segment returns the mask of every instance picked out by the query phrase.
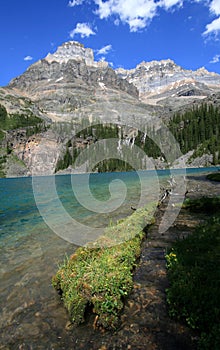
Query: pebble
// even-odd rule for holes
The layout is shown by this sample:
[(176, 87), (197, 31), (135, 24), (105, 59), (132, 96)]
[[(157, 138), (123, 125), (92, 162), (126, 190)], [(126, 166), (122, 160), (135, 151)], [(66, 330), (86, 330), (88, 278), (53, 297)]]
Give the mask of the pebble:
[(131, 331), (135, 333), (139, 333), (139, 325), (134, 323), (135, 324), (132, 324), (130, 325)]
[(69, 331), (70, 330), (73, 328), (73, 324), (69, 321), (68, 320), (65, 326), (65, 330)]

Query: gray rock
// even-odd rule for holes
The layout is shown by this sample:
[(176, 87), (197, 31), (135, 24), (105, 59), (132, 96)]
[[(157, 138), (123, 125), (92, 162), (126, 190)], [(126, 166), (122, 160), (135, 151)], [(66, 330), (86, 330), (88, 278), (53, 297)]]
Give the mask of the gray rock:
[[(208, 72), (205, 68), (201, 68), (195, 71), (186, 70), (176, 64), (173, 60), (167, 59), (167, 60), (147, 62), (139, 63), (136, 68), (129, 70), (120, 69), (116, 70), (117, 74), (124, 79), (125, 79), (136, 86), (140, 94), (140, 98), (145, 102), (154, 104), (169, 97), (180, 97), (201, 96), (204, 98), (210, 95), (216, 91), (220, 91), (219, 84), (220, 86), (220, 75), (215, 73)], [(181, 102), (185, 104), (186, 100)]]

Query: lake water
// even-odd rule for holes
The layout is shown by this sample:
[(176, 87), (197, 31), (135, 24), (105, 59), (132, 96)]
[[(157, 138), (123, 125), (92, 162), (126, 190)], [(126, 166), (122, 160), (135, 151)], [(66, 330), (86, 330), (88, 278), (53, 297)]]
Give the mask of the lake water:
[[(87, 175), (68, 175), (33, 178), (0, 179), (0, 301), (0, 349), (75, 349), (71, 345), (72, 335), (65, 328), (68, 318), (63, 306), (51, 284), (51, 279), (65, 255), (71, 254), (86, 238), (88, 242), (95, 238), (89, 232), (97, 232), (111, 222), (132, 214), (131, 206), (135, 208), (159, 197), (161, 187), (167, 187), (170, 171), (164, 170), (156, 172), (151, 171), (141, 172), (140, 177), (135, 172), (119, 173), (91, 174), (89, 178), (90, 193), (87, 187)], [(198, 169), (187, 169), (187, 175), (200, 174), (217, 169), (214, 168), (202, 168)], [(75, 224), (71, 237), (66, 230), (66, 219), (72, 226), (72, 219)], [(177, 180), (182, 171), (172, 171)], [(77, 331), (78, 336), (86, 330), (80, 327)], [(85, 227), (87, 228), (86, 234), (82, 232)]]

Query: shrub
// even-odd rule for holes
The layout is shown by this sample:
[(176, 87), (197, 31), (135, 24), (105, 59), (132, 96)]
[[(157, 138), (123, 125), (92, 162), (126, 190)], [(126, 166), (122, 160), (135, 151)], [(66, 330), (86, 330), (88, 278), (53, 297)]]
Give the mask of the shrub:
[[(168, 272), (168, 276), (170, 281), (170, 286), (167, 292), (167, 299), (170, 315), (178, 319), (184, 319), (189, 326), (193, 329), (197, 329), (201, 336), (199, 344), (200, 349), (220, 349), (220, 343), (219, 323), (220, 313), (220, 226), (219, 203), (219, 198), (209, 199), (202, 198), (200, 208), (205, 212), (205, 204), (207, 199), (208, 205), (208, 212), (210, 212), (212, 202), (212, 210), (216, 215), (209, 219), (206, 224), (200, 226), (189, 236), (184, 240), (176, 242), (166, 256)], [(198, 200), (191, 202), (192, 209), (198, 208)], [(189, 208), (191, 203), (188, 203)]]
[(214, 181), (220, 181), (220, 172), (216, 172), (218, 173), (214, 173), (207, 175), (207, 179)]

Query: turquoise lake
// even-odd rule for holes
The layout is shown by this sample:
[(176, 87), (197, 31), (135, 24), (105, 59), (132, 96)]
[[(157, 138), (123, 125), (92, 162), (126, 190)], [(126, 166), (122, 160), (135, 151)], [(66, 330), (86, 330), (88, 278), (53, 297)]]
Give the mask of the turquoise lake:
[[(0, 349), (62, 349), (70, 343), (70, 335), (65, 329), (68, 317), (51, 284), (51, 279), (65, 256), (71, 254), (84, 239), (81, 227), (87, 227), (87, 241), (94, 239), (88, 233), (105, 227), (112, 222), (132, 214), (131, 206), (135, 208), (147, 201), (157, 200), (162, 188), (167, 188), (171, 173), (167, 170), (141, 172), (141, 183), (138, 175), (134, 172), (118, 173), (90, 174), (89, 179), (89, 194), (86, 184), (87, 178), (86, 174), (40, 177), (33, 181), (31, 177), (23, 178), (0, 179), (0, 289), (0, 308), (1, 312), (0, 323)], [(76, 225), (69, 240), (63, 239), (67, 220), (73, 220)], [(187, 175), (201, 174), (217, 170), (214, 168), (201, 168), (197, 169), (187, 169)], [(183, 174), (181, 170), (171, 171), (177, 178)], [(90, 201), (88, 195), (95, 199)], [(84, 207), (88, 204), (88, 209)]]

